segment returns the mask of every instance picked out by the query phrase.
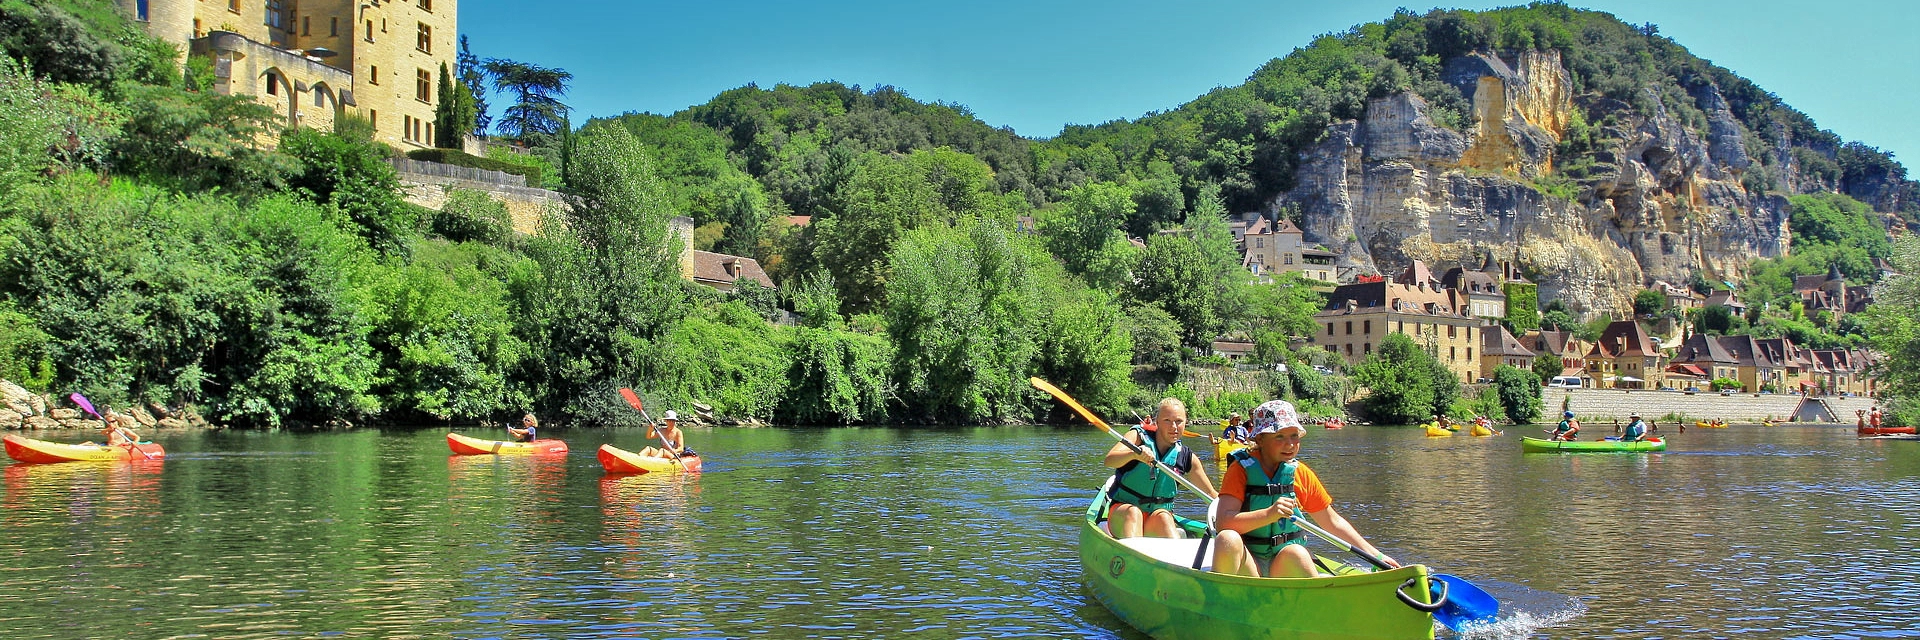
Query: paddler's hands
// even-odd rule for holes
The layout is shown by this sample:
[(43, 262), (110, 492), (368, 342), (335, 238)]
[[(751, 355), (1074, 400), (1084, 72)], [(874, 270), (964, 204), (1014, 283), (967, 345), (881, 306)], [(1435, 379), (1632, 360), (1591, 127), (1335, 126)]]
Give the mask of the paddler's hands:
[(1395, 558), (1382, 554), (1378, 557), (1383, 563), (1394, 568), (1400, 568), (1402, 565)]
[(1282, 497), (1277, 499), (1274, 503), (1267, 508), (1268, 514), (1278, 519), (1284, 519), (1288, 517), (1293, 513), (1297, 506), (1295, 499)]

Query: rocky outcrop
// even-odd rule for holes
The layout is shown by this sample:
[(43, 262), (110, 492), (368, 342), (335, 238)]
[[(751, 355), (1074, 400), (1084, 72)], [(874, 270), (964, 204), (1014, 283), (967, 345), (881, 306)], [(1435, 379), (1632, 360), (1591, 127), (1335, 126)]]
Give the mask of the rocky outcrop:
[[(77, 409), (68, 407), (51, 407), (48, 398), (31, 392), (10, 381), (0, 380), (0, 430), (42, 429), (63, 429), (102, 430), (105, 423)], [(146, 428), (212, 428), (191, 406), (172, 411), (155, 403), (144, 407), (136, 406), (124, 412), (116, 411), (104, 406), (96, 408), (122, 427), (135, 430)]]
[(1750, 194), (1740, 180), (1753, 163), (1744, 143), (1742, 126), (1712, 86), (1699, 89), (1707, 128), (1698, 133), (1659, 105), (1652, 115), (1638, 115), (1625, 104), (1594, 98), (1577, 104), (1587, 114), (1611, 114), (1595, 131), (1596, 149), (1579, 159), (1577, 170), (1555, 174), (1556, 149), (1576, 109), (1569, 76), (1556, 52), (1527, 52), (1510, 59), (1483, 52), (1449, 60), (1441, 76), (1471, 98), (1474, 120), (1464, 133), (1436, 125), (1419, 97), (1408, 93), (1370, 101), (1364, 120), (1331, 123), (1318, 144), (1302, 155), (1294, 188), (1272, 200), (1268, 211), (1298, 207), (1306, 239), (1338, 252), (1341, 273), (1395, 273), (1417, 258), (1433, 265), (1478, 265), (1488, 253), (1514, 260), (1535, 277), (1543, 297), (1565, 299), (1577, 312), (1610, 313), (1630, 309), (1630, 295), (1655, 279), (1681, 283), (1698, 270), (1711, 279), (1738, 279), (1753, 259), (1781, 255), (1789, 248), (1785, 198)]

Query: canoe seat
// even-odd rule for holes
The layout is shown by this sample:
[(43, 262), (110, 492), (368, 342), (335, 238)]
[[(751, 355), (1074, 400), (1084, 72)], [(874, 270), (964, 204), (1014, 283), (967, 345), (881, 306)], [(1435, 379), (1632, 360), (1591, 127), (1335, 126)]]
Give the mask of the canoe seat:
[[(1198, 538), (1182, 539), (1140, 537), (1118, 540), (1121, 544), (1162, 562), (1183, 567), (1191, 567), (1201, 542)], [(1207, 557), (1203, 559), (1201, 570), (1209, 572), (1212, 568), (1212, 546), (1209, 544)]]

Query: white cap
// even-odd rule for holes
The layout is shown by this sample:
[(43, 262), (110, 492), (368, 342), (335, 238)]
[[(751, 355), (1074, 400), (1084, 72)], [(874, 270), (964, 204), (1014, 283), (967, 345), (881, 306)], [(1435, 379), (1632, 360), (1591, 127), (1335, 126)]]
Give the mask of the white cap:
[(1268, 432), (1277, 432), (1284, 429), (1299, 429), (1304, 431), (1295, 408), (1291, 403), (1281, 400), (1272, 400), (1259, 405), (1252, 412), (1250, 433), (1255, 436)]
[(677, 416), (676, 412), (672, 410), (669, 410), (664, 413), (663, 420), (670, 421), (677, 421)]

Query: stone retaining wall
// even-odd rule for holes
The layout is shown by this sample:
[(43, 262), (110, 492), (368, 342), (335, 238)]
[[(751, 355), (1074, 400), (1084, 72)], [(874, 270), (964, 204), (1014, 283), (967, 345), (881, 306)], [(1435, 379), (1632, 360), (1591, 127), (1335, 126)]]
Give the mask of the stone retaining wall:
[[(1692, 395), (1675, 391), (1577, 389), (1546, 389), (1543, 394), (1544, 401), (1542, 421), (1554, 419), (1561, 410), (1563, 399), (1568, 400), (1573, 411), (1585, 420), (1626, 419), (1635, 412), (1650, 420), (1672, 412), (1696, 420), (1718, 419), (1733, 422), (1758, 422), (1767, 418), (1784, 419), (1792, 414), (1802, 398), (1797, 395), (1737, 393), (1727, 395), (1703, 391)], [(1822, 398), (1841, 419), (1850, 423), (1856, 410), (1868, 409), (1876, 404), (1873, 398), (1828, 396)]]
[(562, 194), (548, 190), (458, 178), (407, 172), (400, 172), (398, 177), (402, 184), (404, 198), (408, 202), (437, 211), (447, 202), (449, 190), (457, 188), (485, 192), (493, 199), (504, 204), (510, 213), (514, 230), (523, 234), (537, 233), (540, 222), (549, 211), (557, 211), (563, 203)]

